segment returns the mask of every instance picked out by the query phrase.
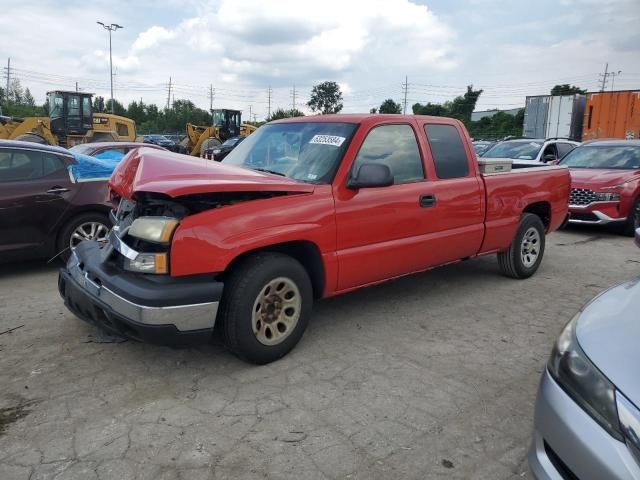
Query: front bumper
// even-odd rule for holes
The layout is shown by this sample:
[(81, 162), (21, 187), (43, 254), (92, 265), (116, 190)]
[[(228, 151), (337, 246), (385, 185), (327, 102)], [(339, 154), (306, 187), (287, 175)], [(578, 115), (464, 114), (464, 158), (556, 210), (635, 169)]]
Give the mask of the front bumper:
[(209, 341), (212, 333), (224, 285), (210, 276), (178, 277), (143, 275), (127, 272), (102, 259), (102, 247), (95, 242), (81, 242), (73, 253), (66, 266), (59, 274), (58, 287), (68, 309), (81, 319), (114, 333), (138, 340), (156, 344), (191, 344)]
[(625, 444), (613, 438), (592, 419), (583, 409), (574, 402), (545, 370), (541, 380), (536, 401), (534, 430), (532, 442), (528, 456), (529, 465), (535, 478), (539, 480), (567, 480), (575, 478), (582, 480), (631, 480), (640, 478), (640, 467)]
[(628, 217), (622, 217), (618, 211), (619, 205), (617, 202), (597, 202), (586, 206), (570, 205), (569, 209), (571, 216), (569, 223), (580, 224), (601, 225), (625, 222)]

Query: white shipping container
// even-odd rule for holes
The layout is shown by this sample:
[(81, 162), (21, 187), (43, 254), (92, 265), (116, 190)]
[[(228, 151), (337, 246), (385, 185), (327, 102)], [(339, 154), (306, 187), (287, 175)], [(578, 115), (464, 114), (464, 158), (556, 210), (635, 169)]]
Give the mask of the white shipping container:
[(585, 95), (575, 94), (576, 95), (556, 96), (550, 97), (549, 111), (547, 117), (545, 129), (545, 138), (554, 137), (580, 139), (582, 134), (582, 122), (586, 100)]

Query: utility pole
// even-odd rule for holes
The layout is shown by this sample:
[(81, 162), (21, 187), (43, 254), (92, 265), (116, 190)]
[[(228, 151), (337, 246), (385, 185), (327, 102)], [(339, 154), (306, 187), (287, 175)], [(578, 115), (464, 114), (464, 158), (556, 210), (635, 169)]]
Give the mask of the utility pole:
[(599, 76), (602, 77), (601, 82), (601, 87), (600, 91), (603, 92), (605, 91), (607, 81), (608, 75), (609, 77), (608, 70), (608, 63), (606, 63), (605, 70), (604, 74), (600, 74)]
[(214, 111), (213, 110), (213, 104), (215, 92), (215, 90), (212, 85), (211, 83), (210, 86), (209, 94), (210, 104), (210, 112)]
[(78, 89), (78, 83), (76, 80), (75, 85), (75, 90), (76, 92), (80, 91)]
[(114, 106), (113, 83), (113, 76), (112, 53), (112, 41), (111, 36), (112, 32), (118, 29), (122, 29), (123, 27), (117, 24), (106, 25), (102, 22), (96, 22), (101, 25), (104, 29), (108, 30), (109, 34), (109, 50), (110, 72), (110, 82), (111, 104), (111, 113), (114, 114)]
[(614, 85), (615, 77), (621, 74), (623, 72), (619, 70), (620, 71), (614, 72), (610, 72), (609, 75), (610, 75), (612, 80), (611, 87), (611, 91), (614, 91)]
[(292, 109), (295, 110), (296, 110), (296, 88), (294, 84), (292, 92)]
[(9, 104), (9, 100), (10, 94), (9, 96), (10, 90), (9, 92), (10, 86), (10, 81), (11, 71), (10, 58), (9, 56), (7, 66), (4, 70), (6, 71), (6, 83), (5, 100), (7, 105)]
[(405, 76), (405, 83), (403, 84), (404, 96), (404, 100), (403, 104), (404, 104), (403, 110), (403, 114), (406, 115), (407, 103), (408, 80), (408, 76)]
[(252, 115), (252, 105), (249, 105), (249, 121), (251, 121)]
[(272, 89), (269, 85), (268, 90), (268, 112), (267, 119), (269, 119), (271, 114), (271, 99)]
[(168, 87), (167, 106), (166, 108), (169, 109), (170, 105), (171, 95), (171, 93), (172, 77), (170, 76)]

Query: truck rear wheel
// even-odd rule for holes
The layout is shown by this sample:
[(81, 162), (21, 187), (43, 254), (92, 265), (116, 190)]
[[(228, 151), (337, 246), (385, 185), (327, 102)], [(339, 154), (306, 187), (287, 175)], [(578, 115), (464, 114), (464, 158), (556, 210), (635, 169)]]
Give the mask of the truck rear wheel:
[(256, 364), (265, 364), (277, 360), (291, 351), (301, 338), (307, 326), (312, 308), (312, 285), (306, 270), (299, 262), (291, 257), (279, 253), (263, 252), (251, 256), (235, 267), (225, 282), (225, 291), (218, 320), (222, 322), (222, 330), (227, 347), (241, 358)]
[(543, 257), (545, 248), (545, 230), (544, 225), (538, 216), (530, 213), (525, 213), (521, 218), (516, 234), (509, 248), (505, 251), (499, 252), (497, 256), (500, 270), (504, 275), (518, 279), (523, 279), (532, 276), (538, 269)]

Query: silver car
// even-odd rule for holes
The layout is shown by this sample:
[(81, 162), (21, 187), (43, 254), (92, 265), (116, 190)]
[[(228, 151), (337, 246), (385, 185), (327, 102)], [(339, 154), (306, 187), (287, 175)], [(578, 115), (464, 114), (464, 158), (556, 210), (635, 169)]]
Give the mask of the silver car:
[[(536, 479), (571, 480), (640, 479), (640, 278), (606, 290), (583, 308), (566, 326), (558, 338), (540, 383), (536, 403), (533, 439), (529, 454), (529, 465)], [(636, 243), (640, 248), (640, 228), (635, 233)]]

